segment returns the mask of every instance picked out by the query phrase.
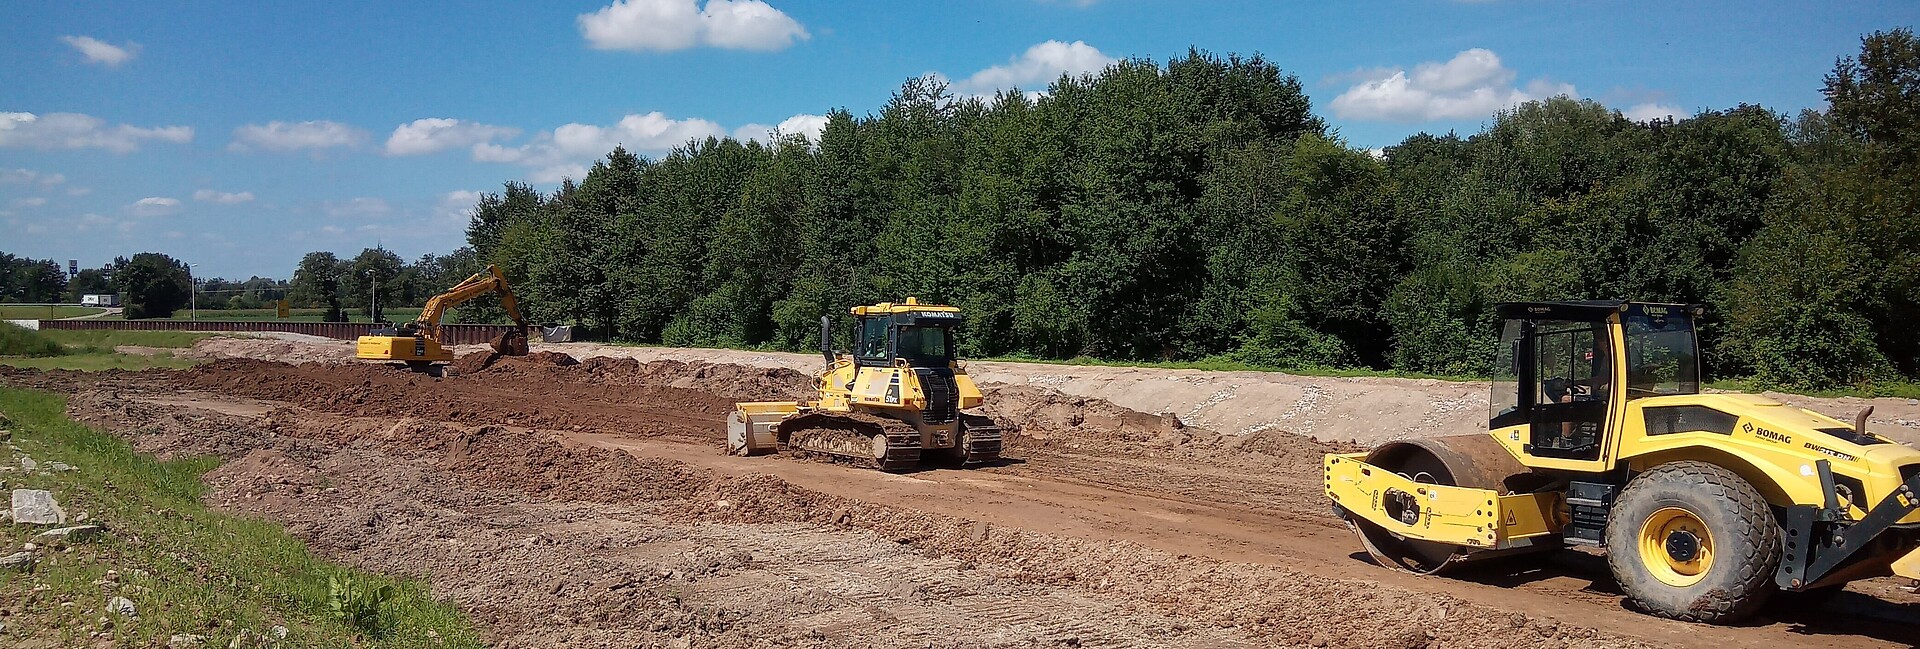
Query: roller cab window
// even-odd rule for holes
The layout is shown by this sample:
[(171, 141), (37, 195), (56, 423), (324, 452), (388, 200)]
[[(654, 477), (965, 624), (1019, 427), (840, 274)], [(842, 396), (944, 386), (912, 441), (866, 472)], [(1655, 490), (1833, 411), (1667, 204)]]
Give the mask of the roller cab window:
[(1698, 394), (1700, 389), (1697, 342), (1692, 316), (1686, 308), (1678, 306), (1633, 304), (1629, 306), (1622, 320), (1626, 347), (1627, 395), (1628, 400), (1654, 396)]

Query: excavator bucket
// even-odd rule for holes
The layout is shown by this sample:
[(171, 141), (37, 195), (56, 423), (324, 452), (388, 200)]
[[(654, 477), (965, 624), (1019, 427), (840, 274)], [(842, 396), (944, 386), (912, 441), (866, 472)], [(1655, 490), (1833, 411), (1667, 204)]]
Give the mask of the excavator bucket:
[(526, 332), (514, 330), (506, 332), (496, 337), (489, 342), (490, 348), (499, 355), (514, 356), (525, 356), (529, 354), (528, 338)]

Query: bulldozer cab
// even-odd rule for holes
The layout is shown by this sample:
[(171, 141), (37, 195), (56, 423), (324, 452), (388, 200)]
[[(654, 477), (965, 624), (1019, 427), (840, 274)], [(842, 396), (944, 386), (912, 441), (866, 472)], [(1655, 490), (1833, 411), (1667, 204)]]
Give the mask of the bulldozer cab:
[(873, 307), (856, 307), (854, 311), (858, 325), (855, 330), (854, 361), (860, 367), (890, 367), (902, 362), (910, 367), (946, 367), (954, 361), (953, 327), (961, 321), (958, 310), (951, 307), (924, 307), (911, 298), (901, 305), (884, 304)]
[(1693, 319), (1696, 310), (1690, 306), (1610, 301), (1509, 303), (1496, 307), (1504, 321), (1490, 400), (1490, 429), (1505, 442), (1532, 457), (1563, 461), (1554, 468), (1604, 471), (1625, 402), (1642, 397), (1699, 393), (1698, 351)]

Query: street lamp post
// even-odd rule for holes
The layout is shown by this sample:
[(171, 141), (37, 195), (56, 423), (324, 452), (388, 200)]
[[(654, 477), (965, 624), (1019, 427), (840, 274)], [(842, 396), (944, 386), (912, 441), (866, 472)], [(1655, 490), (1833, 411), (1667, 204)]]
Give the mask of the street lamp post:
[(378, 280), (376, 269), (368, 269), (366, 273), (371, 281), (371, 286), (369, 306), (369, 314), (370, 322), (378, 322), (377, 300)]
[(190, 292), (190, 320), (195, 320), (197, 317), (197, 285), (193, 277), (192, 270), (196, 264), (187, 263), (187, 271), (189, 276)]

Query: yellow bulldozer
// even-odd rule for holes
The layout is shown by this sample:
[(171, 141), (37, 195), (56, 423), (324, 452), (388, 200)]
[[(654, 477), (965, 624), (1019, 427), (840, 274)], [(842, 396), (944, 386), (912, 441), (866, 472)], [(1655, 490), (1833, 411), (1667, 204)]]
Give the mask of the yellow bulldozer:
[(1396, 441), (1364, 453), (1328, 455), (1324, 460), (1327, 494), (1370, 554), (1382, 565), (1429, 574), (1488, 559), (1544, 554), (1578, 545), (1604, 549), (1611, 572), (1634, 606), (1659, 617), (1727, 624), (1752, 614), (1778, 592), (1821, 594), (1836, 592), (1849, 581), (1890, 574), (1920, 579), (1920, 452), (1867, 430), (1868, 407), (1850, 423), (1756, 395), (1702, 393), (1695, 323), (1698, 306), (1610, 301), (1499, 304), (1504, 329), (1497, 349), (1488, 434)]
[(850, 309), (857, 322), (852, 352), (833, 352), (831, 317), (821, 319), (821, 349), (827, 367), (813, 378), (815, 397), (807, 401), (738, 403), (728, 419), (728, 453), (746, 456), (766, 454), (785, 449), (803, 455), (820, 455), (890, 471), (912, 468), (929, 459), (951, 465), (978, 465), (998, 461), (1002, 447), (1001, 430), (989, 417), (963, 412), (983, 404), (981, 392), (955, 357), (953, 330), (962, 320), (959, 308), (950, 306), (923, 304), (912, 298)]
[(442, 342), (440, 321), (445, 312), (461, 304), (489, 293), (498, 293), (504, 308), (517, 327), (494, 338), (488, 344), (495, 354), (509, 356), (524, 356), (529, 353), (528, 338), (529, 325), (519, 311), (517, 301), (499, 268), (490, 265), (484, 271), (474, 274), (448, 290), (429, 299), (415, 320), (392, 327), (377, 329), (357, 339), (356, 356), (361, 359), (400, 362), (417, 371), (433, 371), (435, 364), (454, 360), (454, 352)]

